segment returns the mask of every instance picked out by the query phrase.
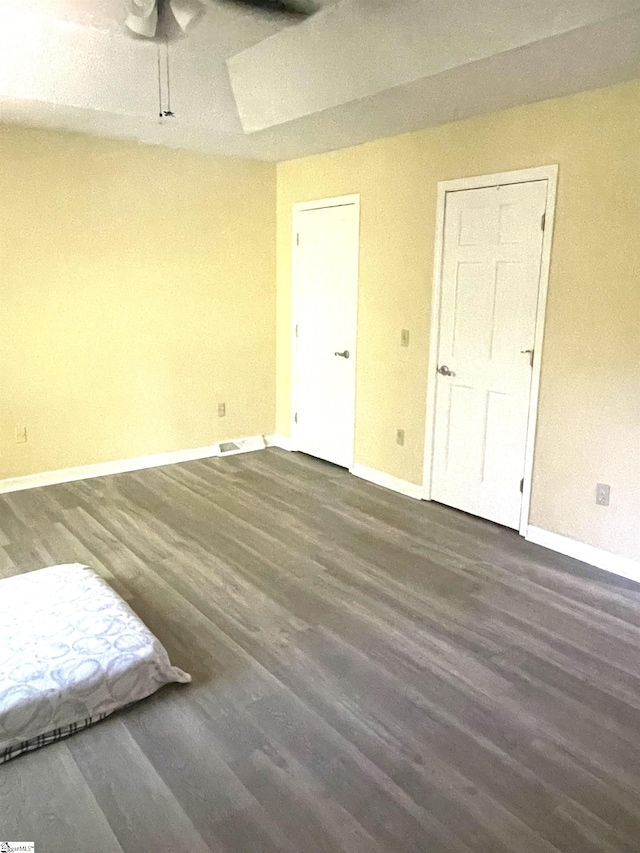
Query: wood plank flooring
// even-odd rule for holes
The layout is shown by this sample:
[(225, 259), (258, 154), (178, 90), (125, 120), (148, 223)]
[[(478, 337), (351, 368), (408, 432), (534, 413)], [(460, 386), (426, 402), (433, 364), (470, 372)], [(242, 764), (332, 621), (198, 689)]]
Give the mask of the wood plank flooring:
[(523, 541), (517, 534), (436, 504), (421, 503), (384, 490), (309, 457), (272, 450), (78, 482), (0, 497), (0, 577), (65, 562), (86, 562), (110, 582), (166, 645), (175, 664), (193, 673), (192, 685), (165, 688), (153, 697), (75, 737), (0, 767), (0, 837), (35, 841), (38, 853), (485, 853), (632, 853), (640, 851), (640, 587)]

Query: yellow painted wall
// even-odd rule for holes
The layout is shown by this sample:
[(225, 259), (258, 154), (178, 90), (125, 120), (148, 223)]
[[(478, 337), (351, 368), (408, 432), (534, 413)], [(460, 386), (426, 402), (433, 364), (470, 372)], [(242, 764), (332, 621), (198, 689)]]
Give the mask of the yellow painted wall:
[[(559, 181), (542, 372), (531, 517), (531, 524), (631, 558), (640, 558), (640, 80), (606, 89), (536, 104), (278, 165), (277, 432), (289, 436), (290, 415), (291, 241), (291, 205), (297, 202), (352, 193), (361, 193), (361, 246), (356, 421), (356, 462), (420, 484), (422, 477), (436, 192), (437, 181), (558, 163)], [(599, 481), (611, 484), (611, 506), (606, 509), (595, 505), (595, 484)], [(410, 328), (411, 348), (400, 349), (400, 329)], [(405, 428), (405, 447), (395, 444), (395, 429)]]
[[(0, 478), (212, 444), (219, 440), (273, 432), (275, 417), (275, 166), (54, 132), (4, 126), (0, 134)], [(27, 444), (15, 444), (15, 427), (27, 425)], [(217, 418), (217, 402), (226, 402), (227, 418)]]
[[(356, 435), (356, 461), (412, 482), (421, 482), (436, 189), (438, 180), (553, 163), (561, 166), (544, 352), (531, 524), (637, 559), (640, 552), (640, 81), (538, 104), (280, 165), (275, 166), (26, 128), (0, 127), (0, 478), (199, 446), (225, 439), (275, 431), (275, 258), (277, 217), (277, 432), (289, 434), (291, 206), (294, 202), (355, 192), (361, 193), (361, 247)], [(593, 493), (597, 480), (612, 485), (611, 507), (596, 507)], [(411, 347), (401, 350), (398, 338), (402, 327), (411, 329)], [(28, 443), (15, 443), (15, 427), (27, 426)], [(398, 426), (407, 432), (404, 449), (394, 443)], [(217, 402), (227, 402), (227, 418), (217, 418)]]

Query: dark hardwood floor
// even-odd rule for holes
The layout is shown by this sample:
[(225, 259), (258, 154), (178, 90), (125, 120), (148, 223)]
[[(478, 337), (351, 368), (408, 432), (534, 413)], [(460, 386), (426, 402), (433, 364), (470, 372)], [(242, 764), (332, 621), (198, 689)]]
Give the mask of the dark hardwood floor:
[(512, 532), (435, 504), (420, 503), (384, 490), (309, 457), (273, 450), (73, 483), (0, 497), (0, 577), (65, 562), (85, 562), (109, 581), (167, 646), (175, 664), (193, 673), (192, 685), (165, 688), (152, 698), (76, 736), (0, 767), (0, 837), (35, 841), (38, 853), (429, 853), (616, 853), (640, 851), (640, 587), (527, 543)]

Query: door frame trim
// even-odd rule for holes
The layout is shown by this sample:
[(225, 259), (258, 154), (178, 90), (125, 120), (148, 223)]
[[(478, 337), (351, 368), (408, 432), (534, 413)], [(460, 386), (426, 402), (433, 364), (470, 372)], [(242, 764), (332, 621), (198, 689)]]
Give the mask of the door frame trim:
[(520, 535), (525, 536), (527, 531), (530, 509), (542, 352), (557, 191), (558, 164), (438, 182), (434, 251), (426, 413), (425, 444), (423, 476), (423, 500), (431, 500), (431, 489), (434, 442), (437, 358), (439, 341), (441, 285), (444, 243), (445, 206), (447, 193), (465, 190), (543, 180), (547, 180), (546, 216), (543, 237), (534, 344), (534, 356), (529, 403), (529, 413), (526, 438), (523, 494), (519, 526)]
[[(299, 214), (304, 211), (354, 205), (358, 219), (358, 250), (356, 266), (356, 307), (358, 302), (359, 290), (359, 263), (360, 259), (359, 242), (361, 216), (360, 207), (360, 193), (294, 203), (292, 207), (292, 232), (291, 236), (292, 256), (292, 299), (291, 322), (291, 403), (290, 422), (291, 450), (299, 450), (297, 425), (295, 417), (297, 411), (298, 389), (298, 340), (296, 334), (296, 326), (298, 322), (298, 250), (297, 239)], [(351, 470), (355, 462), (355, 413), (356, 391), (357, 345), (353, 354), (354, 362), (354, 372), (353, 395), (354, 425), (351, 458), (347, 469)], [(358, 324), (356, 311), (356, 320), (353, 338), (357, 342)]]

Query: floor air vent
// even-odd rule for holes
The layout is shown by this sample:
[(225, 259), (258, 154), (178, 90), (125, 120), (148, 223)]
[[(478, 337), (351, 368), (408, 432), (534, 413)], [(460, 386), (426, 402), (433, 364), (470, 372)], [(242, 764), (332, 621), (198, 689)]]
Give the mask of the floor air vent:
[(266, 446), (263, 436), (255, 436), (253, 437), (220, 442), (218, 445), (220, 456), (224, 456), (252, 451), (262, 449)]
[(227, 442), (223, 442), (219, 444), (221, 456), (223, 455), (236, 452), (236, 453), (241, 451), (241, 447), (240, 443), (231, 441)]

